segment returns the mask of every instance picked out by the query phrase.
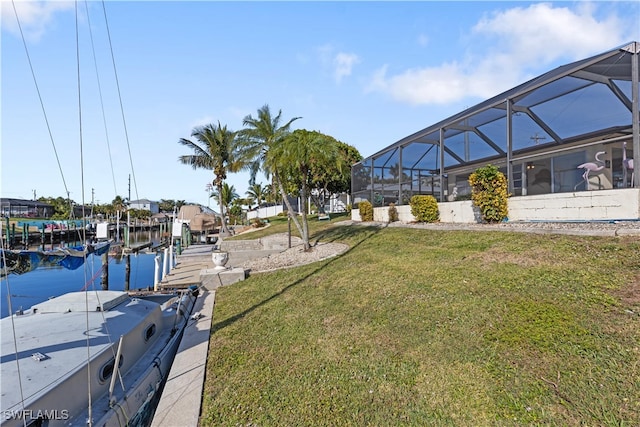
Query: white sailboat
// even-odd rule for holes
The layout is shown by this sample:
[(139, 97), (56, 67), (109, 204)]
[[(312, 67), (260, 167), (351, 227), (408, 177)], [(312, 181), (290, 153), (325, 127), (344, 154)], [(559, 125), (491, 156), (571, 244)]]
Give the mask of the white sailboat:
[[(187, 290), (168, 294), (153, 293), (135, 296), (123, 291), (89, 290), (64, 294), (33, 306), (27, 310), (19, 310), (0, 320), (0, 396), (1, 426), (144, 426), (149, 425), (167, 375), (198, 296), (197, 286)], [(53, 258), (71, 256), (85, 260), (95, 249), (95, 245), (86, 245), (78, 249), (48, 253), (28, 253), (10, 255), (8, 251), (0, 251), (2, 275), (8, 278), (11, 273), (27, 273), (42, 260), (58, 262)]]
[(31, 307), (31, 309), (0, 320), (1, 342), (1, 388), (2, 426), (124, 426), (141, 426), (149, 424), (165, 379), (168, 373), (198, 294), (197, 287), (180, 294), (155, 294), (143, 297), (134, 297), (123, 291), (108, 291), (102, 290), (68, 293)]

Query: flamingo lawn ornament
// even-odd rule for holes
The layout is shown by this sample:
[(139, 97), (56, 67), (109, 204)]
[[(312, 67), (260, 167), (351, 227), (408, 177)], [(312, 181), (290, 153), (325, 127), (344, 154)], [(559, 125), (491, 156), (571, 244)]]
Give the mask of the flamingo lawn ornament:
[(626, 146), (627, 142), (625, 140), (623, 143), (623, 175), (624, 187), (628, 186), (627, 185), (627, 175), (630, 170), (631, 172), (631, 187), (635, 186), (634, 185), (634, 167), (633, 158), (627, 159), (626, 154)]
[[(600, 160), (599, 156), (607, 153), (604, 151), (600, 151), (595, 154), (596, 163), (591, 162), (584, 163), (576, 167), (579, 169), (584, 169), (584, 172), (582, 176), (585, 182), (586, 190), (589, 190), (589, 177), (590, 173), (599, 172), (605, 168), (605, 160)], [(579, 183), (574, 187), (574, 191), (579, 184)]]

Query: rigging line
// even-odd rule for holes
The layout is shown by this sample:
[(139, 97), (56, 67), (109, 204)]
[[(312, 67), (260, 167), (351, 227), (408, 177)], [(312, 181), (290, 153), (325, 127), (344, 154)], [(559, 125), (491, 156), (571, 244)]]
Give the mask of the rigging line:
[[(20, 397), (20, 402), (22, 411), (26, 411), (24, 393), (21, 374), (19, 357), (18, 346), (16, 336), (17, 336), (16, 332), (15, 323), (11, 301), (11, 292), (9, 276), (5, 251), (1, 251), (2, 263), (4, 267), (6, 275), (7, 296), (8, 302), (8, 310), (11, 320), (11, 324), (13, 337), (14, 353), (16, 357), (16, 364)], [(4, 247), (5, 243), (1, 232), (0, 235), (0, 247)]]
[(111, 173), (114, 187), (114, 192), (117, 196), (117, 189), (112, 157), (112, 152), (111, 152), (109, 136), (105, 112), (103, 97), (99, 75), (94, 42), (93, 34), (91, 28), (90, 16), (88, 8), (88, 3), (89, 2), (85, 1), (85, 8), (86, 12), (91, 44), (93, 54), (94, 66), (96, 74), (96, 78), (102, 114), (104, 129), (105, 131), (106, 141), (111, 169)]
[[(108, 268), (109, 261), (114, 258), (107, 255), (107, 260), (106, 265), (102, 265), (101, 269), (99, 269), (95, 276), (91, 280), (91, 282), (86, 283), (83, 290), (87, 296), (88, 294), (88, 289), (89, 285), (93, 285), (92, 291), (95, 293), (95, 296), (99, 306), (103, 305), (102, 304), (100, 299), (100, 295), (95, 285), (95, 279), (98, 273), (102, 272), (106, 268)], [(111, 352), (115, 361), (116, 355), (114, 345), (114, 341), (112, 341), (112, 334), (109, 328), (108, 324), (104, 310), (100, 310), (102, 322), (102, 324), (105, 330)], [(120, 380), (123, 391), (125, 390), (124, 383), (121, 377)], [(91, 403), (88, 410), (91, 411)]]
[(27, 58), (34, 83), (44, 117), (49, 135), (52, 145), (59, 170), (66, 193), (69, 194), (68, 188), (66, 183), (56, 147), (50, 126), (37, 80), (35, 74), (30, 56), (24, 35), (15, 4), (15, 0), (12, 0), (12, 4), (17, 23), (21, 36)]
[(118, 96), (123, 123), (128, 152), (132, 174), (133, 176), (134, 186), (136, 197), (139, 200), (136, 177), (132, 158), (129, 138), (126, 123), (120, 88), (113, 49), (107, 17), (105, 4), (104, 0), (102, 0), (102, 4), (105, 23), (111, 56)]
[[(78, 13), (78, 2), (75, 0), (75, 7), (76, 56), (78, 101), (79, 133), (80, 165), (81, 187), (81, 195), (83, 214), (84, 218), (84, 172), (83, 149), (82, 126), (81, 82), (80, 69), (80, 53)], [(91, 359), (90, 332), (89, 312), (88, 307), (89, 303), (87, 291), (85, 293), (85, 323), (87, 331), (86, 338), (87, 362), (87, 383), (88, 405), (88, 417), (87, 424), (92, 427), (93, 424), (91, 378)], [(86, 256), (85, 250), (83, 255), (85, 267), (83, 268), (85, 283), (87, 279)]]

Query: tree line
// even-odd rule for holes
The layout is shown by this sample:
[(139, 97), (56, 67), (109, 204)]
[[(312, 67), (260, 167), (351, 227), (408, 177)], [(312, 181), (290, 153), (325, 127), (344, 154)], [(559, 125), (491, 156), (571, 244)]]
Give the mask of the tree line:
[[(121, 196), (117, 196), (109, 203), (85, 205), (83, 211), (85, 217), (95, 217), (99, 215), (109, 219), (114, 219), (128, 212), (131, 219), (148, 220), (152, 215), (149, 210), (130, 208), (128, 199)], [(78, 210), (83, 207), (70, 198), (58, 197), (39, 197), (37, 201), (52, 206), (53, 212), (50, 217), (54, 220), (65, 220), (82, 216), (78, 214)], [(175, 210), (179, 210), (181, 206), (188, 204), (183, 200), (168, 200), (162, 199), (159, 203), (159, 208), (160, 212), (172, 213)]]
[(191, 150), (191, 154), (181, 155), (178, 160), (183, 164), (212, 171), (213, 177), (211, 184), (212, 196), (218, 201), (221, 220), (221, 236), (230, 235), (225, 219), (233, 205), (233, 186), (226, 186), (227, 173), (250, 171), (250, 200), (260, 205), (262, 191), (262, 187), (254, 187), (257, 173), (261, 171), (271, 182), (265, 188), (269, 195), (277, 195), (285, 203), (289, 217), (295, 225), (303, 241), (305, 250), (310, 250), (306, 203), (300, 205), (300, 221), (288, 198), (300, 196), (303, 201), (310, 197), (320, 213), (324, 211), (325, 199), (333, 193), (349, 192), (350, 188), (350, 166), (363, 158), (357, 149), (321, 132), (303, 129), (291, 130), (291, 124), (302, 117), (294, 117), (284, 123), (281, 110), (273, 116), (267, 104), (257, 110), (257, 116), (248, 115), (244, 117), (242, 130), (234, 131), (220, 123), (194, 127), (191, 135), (192, 139), (181, 138), (178, 142)]

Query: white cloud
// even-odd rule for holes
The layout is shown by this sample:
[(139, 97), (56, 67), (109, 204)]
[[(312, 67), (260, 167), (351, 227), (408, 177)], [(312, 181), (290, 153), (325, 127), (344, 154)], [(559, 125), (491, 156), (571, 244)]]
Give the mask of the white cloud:
[[(20, 26), (26, 38), (33, 41), (39, 40), (44, 34), (52, 23), (55, 14), (62, 11), (73, 10), (75, 6), (73, 2), (67, 1), (42, 1), (16, 0), (13, 2), (1, 1), (0, 11), (2, 28), (15, 35), (20, 35), (20, 30), (16, 16), (16, 12), (20, 22)], [(15, 4), (15, 12), (13, 6)]]
[(498, 46), (508, 51), (516, 61), (542, 62), (547, 63), (563, 56), (576, 60), (597, 52), (606, 50), (623, 43), (623, 26), (615, 16), (607, 17), (599, 22), (593, 15), (595, 11), (590, 3), (579, 4), (577, 10), (572, 10), (567, 7), (554, 7), (548, 3), (538, 3), (525, 8), (516, 8), (494, 13), (489, 17), (483, 18), (473, 29), (474, 33), (481, 36), (485, 35), (499, 42)]
[(355, 65), (361, 62), (359, 56), (353, 53), (348, 53), (342, 52), (334, 53), (335, 49), (330, 43), (317, 48), (318, 58), (323, 67), (331, 71), (337, 83), (340, 83), (344, 77), (350, 76)]
[(341, 52), (335, 56), (333, 60), (334, 70), (334, 75), (336, 82), (340, 83), (343, 78), (351, 75), (353, 66), (361, 61), (356, 54), (345, 53)]
[(460, 62), (442, 64), (437, 66), (411, 69), (388, 76), (386, 64), (375, 72), (366, 90), (385, 93), (398, 101), (416, 105), (423, 104), (449, 104), (467, 97), (488, 98), (525, 81), (549, 69), (549, 65), (558, 60), (574, 61), (625, 43), (623, 31), (624, 27), (614, 15), (599, 20), (593, 16), (595, 11), (591, 3), (581, 3), (575, 11), (566, 7), (555, 7), (548, 3), (537, 3), (525, 8), (520, 7), (494, 12), (482, 18), (471, 30), (473, 45), (467, 54), (460, 58)]

